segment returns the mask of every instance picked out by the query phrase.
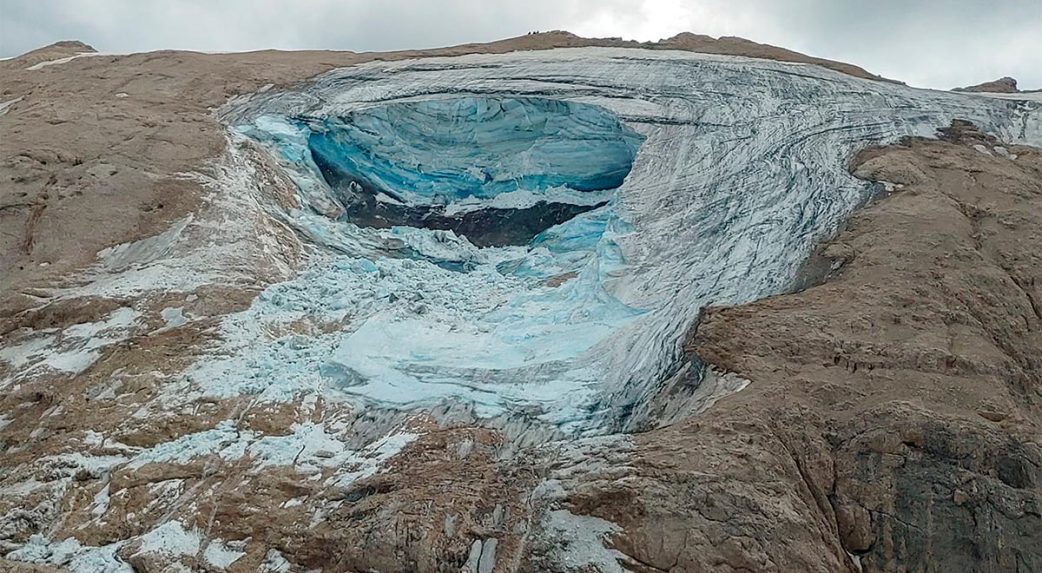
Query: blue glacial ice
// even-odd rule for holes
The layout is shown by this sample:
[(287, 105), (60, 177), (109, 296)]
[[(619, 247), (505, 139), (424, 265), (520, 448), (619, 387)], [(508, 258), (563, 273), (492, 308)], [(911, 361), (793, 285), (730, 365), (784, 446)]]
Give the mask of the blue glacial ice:
[[(226, 380), (237, 372), (254, 372), (250, 379), (231, 388), (225, 383), (214, 391), (291, 391), (322, 385), (384, 405), (407, 406), (464, 398), (482, 418), (504, 413), (504, 407), (546, 404), (569, 396), (571, 410), (584, 401), (572, 400), (597, 384), (596, 371), (573, 365), (575, 358), (644, 311), (618, 301), (602, 285), (622, 265), (622, 255), (610, 237), (629, 228), (615, 216), (617, 191), (630, 170), (643, 138), (602, 107), (542, 98), (469, 97), (390, 104), (331, 118), (262, 115), (237, 130), (269, 147), (305, 197), (318, 193), (321, 206), (339, 205), (332, 213), (337, 224), (304, 225), (320, 244), (340, 245), (339, 254), (316, 256), (311, 267), (293, 281), (271, 287), (261, 295), (240, 328), (293, 316), (321, 316), (341, 324), (336, 331), (313, 339), (281, 338), (262, 353), (232, 359), (215, 379)], [(458, 217), (462, 213), (520, 213), (535, 229), (521, 246), (479, 248), (451, 230), (425, 228), (430, 212), (410, 226), (367, 228), (343, 205), (353, 200), (352, 192), (405, 208), (437, 206), (442, 217)], [(557, 225), (539, 208), (556, 204), (582, 207)], [(337, 235), (371, 235), (362, 245), (338, 240)], [(497, 227), (519, 222), (501, 214), (484, 223)], [(296, 380), (287, 388), (286, 384), (267, 385), (275, 378)], [(583, 411), (557, 412), (571, 418), (584, 418)]]
[[(314, 246), (307, 265), (293, 279), (268, 287), (247, 310), (224, 320), (225, 355), (197, 363), (190, 378), (205, 394), (250, 394), (277, 401), (311, 391), (339, 397), (375, 410), (428, 411), (453, 403), (481, 418), (537, 420), (564, 433), (610, 431), (645, 423), (626, 416), (682, 364), (681, 341), (705, 305), (746, 302), (785, 291), (814, 242), (832, 233), (874, 190), (847, 174), (847, 160), (862, 146), (910, 135), (929, 136), (955, 118), (965, 118), (1007, 138), (1040, 144), (1038, 105), (871, 82), (811, 66), (678, 52), (591, 48), (366, 64), (329, 73), (298, 89), (240, 97), (220, 111), (221, 118), (268, 153), (295, 184), (301, 207), (271, 210)], [(475, 240), (482, 233), (515, 224), (526, 228), (505, 240)], [(325, 326), (304, 332), (282, 328), (303, 319)]]
[(581, 103), (541, 98), (466, 97), (402, 102), (347, 113), (342, 117), (326, 117), (300, 121), (309, 127), (308, 143), (313, 160), (327, 168), (356, 178), (395, 199), (410, 204), (437, 204), (474, 207), (482, 201), (500, 198), (505, 194), (541, 196), (552, 190), (600, 191), (618, 188), (630, 170), (641, 138), (606, 110)]

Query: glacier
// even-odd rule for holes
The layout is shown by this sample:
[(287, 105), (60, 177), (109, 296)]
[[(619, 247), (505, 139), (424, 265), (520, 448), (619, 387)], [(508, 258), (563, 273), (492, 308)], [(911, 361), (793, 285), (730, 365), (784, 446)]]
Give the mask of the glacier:
[[(851, 77), (815, 66), (684, 52), (605, 48), (577, 48), (372, 63), (331, 71), (306, 84), (237, 97), (217, 112), (241, 145), (256, 146), (274, 161), (297, 190), (298, 207), (267, 207), (311, 245), (306, 264), (293, 278), (267, 287), (247, 310), (224, 319), (222, 353), (199, 362), (187, 373), (193, 386), (208, 395), (251, 394), (281, 401), (312, 392), (339, 397), (372, 412), (455, 412), (502, 427), (546, 427), (545, 436), (585, 435), (636, 429), (653, 423), (636, 408), (656, 393), (662, 381), (689, 366), (697, 380), (702, 367), (682, 352), (682, 343), (704, 306), (743, 303), (786, 291), (815, 242), (836, 232), (851, 213), (881, 191), (849, 175), (846, 162), (860, 148), (910, 135), (930, 136), (953, 119), (967, 119), (1009, 140), (1042, 144), (1038, 102), (933, 91)], [(302, 318), (324, 325), (311, 333), (270, 334)]]

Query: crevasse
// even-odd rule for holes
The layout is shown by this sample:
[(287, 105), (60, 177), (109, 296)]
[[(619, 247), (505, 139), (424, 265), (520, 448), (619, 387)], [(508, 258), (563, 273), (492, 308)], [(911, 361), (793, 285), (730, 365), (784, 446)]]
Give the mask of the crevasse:
[[(955, 118), (964, 118), (1011, 139), (1039, 143), (1037, 104), (923, 90), (855, 78), (811, 66), (678, 52), (587, 48), (368, 64), (331, 72), (302, 88), (239, 98), (220, 112), (224, 120), (268, 149), (298, 187), (303, 207), (278, 214), (317, 247), (310, 263), (295, 279), (268, 288), (247, 311), (224, 321), (227, 357), (198, 363), (191, 377), (204, 392), (215, 394), (256, 393), (273, 400), (311, 391), (342, 395), (369, 409), (459, 411), (505, 423), (543, 424), (561, 433), (613, 431), (643, 424), (638, 407), (681, 365), (681, 341), (704, 305), (743, 303), (784, 291), (814, 242), (828, 235), (874, 191), (845, 171), (848, 159), (858, 148), (908, 135), (929, 136)], [(289, 322), (308, 316), (337, 325), (318, 334), (258, 337), (259, 326)]]

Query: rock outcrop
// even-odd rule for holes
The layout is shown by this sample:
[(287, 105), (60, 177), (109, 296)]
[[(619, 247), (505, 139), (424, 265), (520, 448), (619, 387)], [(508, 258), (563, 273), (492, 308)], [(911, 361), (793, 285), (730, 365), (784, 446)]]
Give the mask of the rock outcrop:
[(890, 194), (853, 216), (846, 230), (820, 247), (821, 256), (834, 261), (829, 279), (808, 289), (740, 306), (709, 309), (689, 341), (689, 348), (709, 363), (748, 378), (752, 384), (698, 416), (637, 437), (637, 461), (624, 478), (583, 487), (569, 501), (581, 510), (621, 525), (614, 545), (653, 571), (1032, 571), (1042, 568), (1042, 439), (1042, 361), (1038, 352), (1042, 330), (1042, 259), (1034, 245), (1042, 234), (1042, 151), (1005, 145), (963, 123), (956, 123), (935, 140), (917, 138), (860, 153), (851, 167), (859, 177), (891, 184)]
[(966, 87), (956, 88), (952, 91), (967, 92), (1000, 93), (1019, 93), (1017, 81), (1011, 77), (1003, 77), (996, 80)]

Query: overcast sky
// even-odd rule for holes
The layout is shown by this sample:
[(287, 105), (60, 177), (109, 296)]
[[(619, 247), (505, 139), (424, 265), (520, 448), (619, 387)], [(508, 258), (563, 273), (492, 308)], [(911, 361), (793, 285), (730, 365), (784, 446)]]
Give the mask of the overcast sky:
[(505, 38), (536, 30), (566, 29), (584, 36), (621, 36), (628, 39), (657, 40), (685, 30), (714, 36), (734, 35), (811, 54), (857, 64), (873, 72), (918, 86), (944, 88), (981, 82), (1009, 74), (1019, 80), (1022, 88), (1042, 88), (1042, 0), (463, 0), (31, 0), (0, 0), (0, 57), (12, 56), (61, 39), (79, 39), (102, 51), (121, 53), (171, 48), (210, 51), (234, 51), (269, 48), (288, 49), (344, 49), (360, 51), (432, 47)]

